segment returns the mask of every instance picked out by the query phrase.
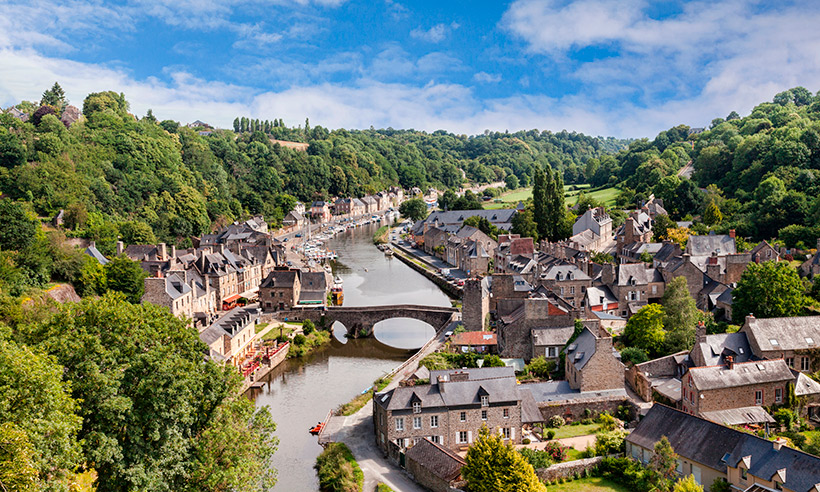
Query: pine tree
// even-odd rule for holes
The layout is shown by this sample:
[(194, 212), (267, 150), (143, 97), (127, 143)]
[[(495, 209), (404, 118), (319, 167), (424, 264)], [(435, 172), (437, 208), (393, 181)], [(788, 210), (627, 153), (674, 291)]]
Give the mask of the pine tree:
[(239, 118), (237, 116), (233, 122), (233, 127), (235, 132), (238, 133), (241, 131), (241, 123)]
[(58, 113), (62, 113), (62, 112), (67, 104), (64, 91), (59, 84), (60, 83), (55, 82), (51, 89), (45, 90), (40, 101), (41, 106), (48, 105), (53, 107)]
[(538, 164), (534, 170), (534, 174), (533, 179), (534, 183), (533, 190), (533, 213), (537, 228), (538, 236), (545, 239), (549, 238), (547, 202), (546, 185), (546, 177), (544, 171)]

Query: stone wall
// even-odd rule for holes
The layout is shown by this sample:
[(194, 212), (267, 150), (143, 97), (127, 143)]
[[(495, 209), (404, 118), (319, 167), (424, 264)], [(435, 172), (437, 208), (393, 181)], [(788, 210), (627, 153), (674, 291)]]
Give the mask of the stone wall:
[(448, 492), (450, 489), (450, 483), (439, 477), (424, 466), (408, 457), (406, 460), (406, 470), (415, 481), (424, 487), (434, 492)]
[(596, 338), (596, 348), (595, 352), (580, 371), (580, 379), (579, 389), (582, 391), (598, 391), (612, 389), (623, 388), (624, 382), (624, 365), (615, 356), (612, 350), (612, 337), (603, 333)]
[(467, 331), (480, 331), (483, 329), (485, 320), (489, 312), (489, 295), (485, 295), (485, 290), (482, 286), (483, 279), (466, 279), (463, 291), (463, 299), (462, 318), (464, 326)]
[(676, 377), (677, 363), (674, 358), (675, 356), (686, 355), (686, 351), (681, 352), (632, 366), (626, 370), (625, 377), (627, 384), (645, 401), (650, 402), (653, 398), (650, 377)]
[(542, 468), (535, 470), (540, 481), (554, 481), (560, 478), (568, 478), (572, 477), (576, 474), (582, 474), (587, 470), (591, 470), (596, 468), (604, 458), (601, 456), (554, 464), (547, 468)]
[(587, 408), (591, 413), (591, 415), (596, 415), (605, 411), (613, 415), (617, 412), (618, 407), (622, 405), (629, 405), (632, 409), (633, 414), (637, 414), (634, 404), (630, 401), (622, 396), (612, 396), (608, 397), (583, 398), (570, 400), (551, 402), (539, 402), (538, 406), (542, 417), (545, 422), (551, 417), (556, 415), (564, 418), (568, 421), (575, 421), (587, 418)]

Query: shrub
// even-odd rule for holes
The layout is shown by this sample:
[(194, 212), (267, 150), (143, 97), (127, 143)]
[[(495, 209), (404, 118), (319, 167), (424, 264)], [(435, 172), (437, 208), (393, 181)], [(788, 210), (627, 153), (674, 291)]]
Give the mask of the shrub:
[(596, 437), (595, 448), (595, 454), (599, 456), (605, 456), (624, 452), (625, 445), (624, 440), (626, 433), (619, 430), (612, 430), (599, 433)]
[(784, 426), (787, 430), (791, 430), (796, 420), (795, 414), (790, 410), (786, 408), (780, 408), (772, 415), (779, 425)]
[(348, 447), (342, 443), (332, 443), (317, 457), (315, 467), (319, 480), (320, 490), (338, 492), (359, 491), (363, 485), (363, 474), (360, 468)]
[(303, 331), (305, 335), (310, 335), (315, 329), (315, 324), (310, 319), (306, 319), (303, 323)]
[(590, 425), (594, 423), (594, 420), (590, 418), (584, 418), (586, 419), (582, 419), (580, 423), (583, 425)]
[(556, 433), (554, 430), (549, 430), (547, 433), (547, 438), (550, 440), (554, 438)]
[(531, 440), (528, 438), (523, 438), (522, 440), (522, 444), (526, 445), (531, 443)]
[(611, 431), (616, 429), (617, 425), (616, 419), (607, 412), (603, 412), (598, 416), (597, 420), (600, 424), (602, 429), (606, 431)]
[(599, 467), (600, 472), (603, 477), (611, 479), (623, 485), (630, 490), (638, 492), (642, 492), (650, 490), (650, 486), (649, 471), (645, 469), (637, 462), (629, 458), (604, 458)]
[(712, 484), (710, 488), (710, 492), (731, 492), (732, 488), (730, 484), (726, 480), (722, 478), (716, 478)]
[(532, 465), (534, 469), (546, 468), (553, 464), (553, 461), (547, 452), (528, 448), (522, 448), (517, 451)]
[(293, 343), (298, 346), (300, 346), (304, 345), (307, 340), (307, 338), (302, 334), (296, 334), (293, 339)]
[(645, 351), (637, 347), (626, 347), (621, 352), (621, 359), (624, 364), (639, 364), (645, 362), (649, 360), (648, 356)]
[(547, 423), (547, 426), (550, 427), (555, 428), (559, 428), (566, 424), (565, 419), (560, 416), (556, 415), (551, 417), (550, 418)]
[(548, 441), (543, 451), (547, 454), (552, 461), (557, 462), (565, 461), (568, 448), (562, 445), (556, 441)]

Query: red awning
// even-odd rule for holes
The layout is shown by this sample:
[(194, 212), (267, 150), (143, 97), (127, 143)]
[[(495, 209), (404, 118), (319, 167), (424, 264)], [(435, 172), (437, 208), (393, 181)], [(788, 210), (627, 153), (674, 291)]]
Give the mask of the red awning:
[(223, 300), (223, 303), (228, 303), (236, 301), (241, 297), (237, 294), (238, 295), (233, 295), (228, 297)]

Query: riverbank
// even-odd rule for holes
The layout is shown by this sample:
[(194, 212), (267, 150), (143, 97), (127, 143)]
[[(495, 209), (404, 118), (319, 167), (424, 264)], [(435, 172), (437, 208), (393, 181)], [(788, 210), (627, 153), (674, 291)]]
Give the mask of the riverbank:
[(388, 243), (388, 236), (390, 228), (388, 225), (385, 225), (378, 228), (373, 237), (373, 243), (376, 245), (380, 245)]

